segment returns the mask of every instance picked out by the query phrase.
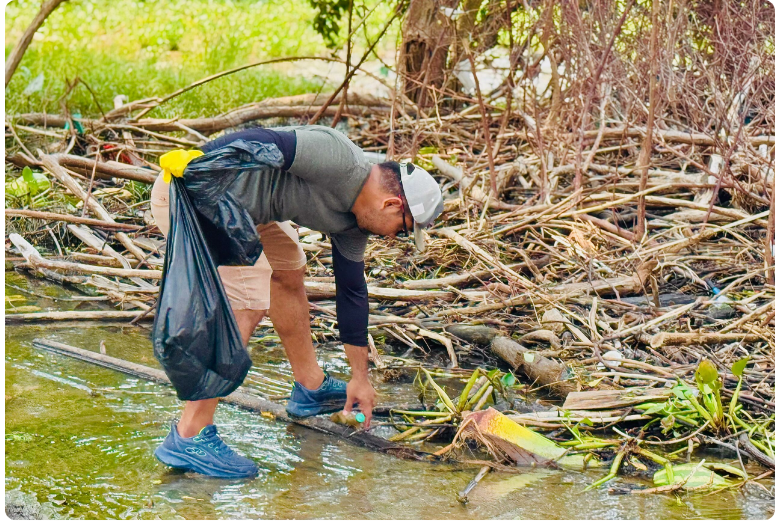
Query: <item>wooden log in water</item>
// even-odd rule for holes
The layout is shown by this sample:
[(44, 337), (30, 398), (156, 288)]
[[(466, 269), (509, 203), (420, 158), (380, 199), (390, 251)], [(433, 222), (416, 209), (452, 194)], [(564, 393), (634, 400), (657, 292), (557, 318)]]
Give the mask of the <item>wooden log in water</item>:
[(531, 351), (515, 341), (502, 335), (497, 329), (485, 326), (455, 325), (449, 325), (445, 329), (452, 334), (471, 343), (482, 345), (489, 345), (490, 350), (511, 366), (515, 370), (523, 373), (539, 386), (546, 387), (556, 396), (564, 398), (570, 393), (577, 390), (577, 381), (571, 378), (572, 374), (570, 370), (565, 364), (542, 356), (535, 351)]
[[(43, 312), (8, 314), (5, 315), (6, 324), (29, 323), (79, 321), (104, 321), (133, 320), (142, 314), (145, 311), (139, 310), (133, 311), (59, 311)], [(154, 312), (150, 311), (142, 317), (139, 321), (152, 321), (154, 317)]]
[(763, 466), (775, 471), (775, 460), (762, 452), (752, 444), (748, 435), (746, 432), (742, 432), (738, 439), (740, 443), (750, 456)]
[[(294, 418), (288, 415), (284, 406), (270, 401), (251, 393), (240, 387), (235, 392), (221, 399), (221, 401), (260, 414), (268, 413), (268, 417), (309, 428), (316, 431), (336, 436), (364, 448), (401, 458), (421, 461), (438, 462), (440, 458), (430, 453), (420, 451), (407, 446), (394, 443), (370, 433), (337, 424), (325, 417)], [(36, 339), (32, 344), (36, 348), (71, 357), (147, 380), (169, 385), (170, 381), (162, 370), (154, 368), (53, 341)]]

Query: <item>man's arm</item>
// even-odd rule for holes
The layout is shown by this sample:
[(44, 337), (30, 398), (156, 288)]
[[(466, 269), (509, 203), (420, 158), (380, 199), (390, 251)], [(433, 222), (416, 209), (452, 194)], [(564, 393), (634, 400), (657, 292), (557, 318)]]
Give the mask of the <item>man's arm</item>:
[(368, 317), (368, 294), (364, 272), (364, 262), (351, 261), (341, 253), (334, 242), (332, 242), (334, 272), (336, 284), (336, 301), (337, 317), (341, 340), (344, 344), (346, 353), (352, 370), (352, 378), (347, 388), (347, 403), (344, 410), (351, 411), (356, 401), (366, 418), (365, 427), (369, 426), (376, 394), (368, 378), (368, 341), (367, 337)]

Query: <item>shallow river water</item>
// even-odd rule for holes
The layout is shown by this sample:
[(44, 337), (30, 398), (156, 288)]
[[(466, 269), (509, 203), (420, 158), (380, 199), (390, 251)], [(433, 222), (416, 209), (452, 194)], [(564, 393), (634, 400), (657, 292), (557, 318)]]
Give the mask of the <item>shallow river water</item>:
[[(439, 519), (465, 518), (542, 519), (680, 519), (688, 518), (765, 519), (775, 513), (775, 499), (756, 486), (747, 486), (743, 490), (677, 497), (662, 495), (611, 495), (604, 489), (583, 493), (584, 487), (604, 474), (597, 470), (583, 473), (531, 468), (519, 474), (492, 473), (470, 494), (467, 506), (457, 502), (456, 495), (476, 473), (476, 469), (412, 462), (378, 454), (309, 430), (273, 421), (226, 404), (220, 407), (215, 421), (226, 441), (259, 464), (260, 475), (247, 481), (225, 481), (169, 470), (154, 460), (152, 453), (164, 438), (181, 405), (170, 388), (32, 347), (33, 339), (49, 339), (96, 351), (103, 340), (108, 354), (157, 368), (146, 328), (104, 325), (88, 324), (6, 325), (5, 348), (6, 442), (5, 489), (19, 488), (69, 518), (126, 518)], [(246, 385), (281, 397), (292, 377), (281, 347), (255, 339), (251, 346), (255, 364)], [(411, 402), (417, 396), (408, 383), (379, 385), (379, 391), (385, 403)], [(333, 375), (346, 378), (347, 366), (340, 351), (319, 351), (319, 357)], [(72, 293), (6, 273), (7, 282), (51, 295)], [(47, 308), (72, 308), (76, 303), (31, 298), (25, 303)], [(616, 479), (617, 484), (648, 485), (638, 479)], [(20, 291), (6, 287), (6, 295), (20, 295)], [(773, 481), (761, 483), (773, 490)]]

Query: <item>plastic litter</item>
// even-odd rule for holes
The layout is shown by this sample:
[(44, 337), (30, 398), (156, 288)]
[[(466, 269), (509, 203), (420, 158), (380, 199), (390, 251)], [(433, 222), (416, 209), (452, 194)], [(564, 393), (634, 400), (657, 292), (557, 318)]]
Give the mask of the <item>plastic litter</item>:
[(280, 168), (284, 159), (275, 145), (238, 140), (188, 162), (182, 178), (172, 177), (170, 188), (170, 227), (162, 282), (152, 336), (154, 351), (181, 400), (200, 400), (225, 396), (234, 391), (243, 381), (251, 365), (251, 360), (243, 345), (238, 327), (217, 271), (217, 265), (254, 265), (261, 253), (262, 247), (252, 218), (228, 188), (241, 174), (257, 169)]
[(175, 177), (170, 186), (170, 227), (162, 281), (152, 336), (154, 352), (176, 390), (180, 400), (200, 400), (225, 396), (234, 391), (243, 381), (251, 365), (249, 354), (243, 345), (238, 327), (208, 248), (194, 209), (181, 180)]
[(282, 167), (284, 159), (276, 145), (238, 140), (190, 161), (187, 166), (182, 180), (195, 211), (211, 254), (216, 265), (250, 266), (255, 264), (262, 251), (255, 225), (248, 212), (228, 189), (237, 178), (244, 173), (260, 169), (272, 169)]

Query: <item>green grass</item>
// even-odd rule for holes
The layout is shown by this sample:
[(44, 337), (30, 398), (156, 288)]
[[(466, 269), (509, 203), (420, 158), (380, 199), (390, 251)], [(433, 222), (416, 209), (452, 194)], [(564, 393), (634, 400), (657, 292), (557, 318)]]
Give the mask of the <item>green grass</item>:
[[(80, 77), (94, 90), (103, 109), (111, 109), (114, 95), (125, 94), (132, 100), (153, 96), (162, 96), (213, 73), (254, 61), (281, 56), (327, 54), (322, 38), (312, 29), (311, 22), (314, 13), (306, 0), (235, 0), (175, 0), (153, 1), (131, 0), (69, 0), (52, 13), (38, 32), (6, 91), (6, 113), (11, 114), (42, 111), (60, 113), (59, 99), (66, 93), (66, 80)], [(156, 117), (186, 116), (211, 116), (263, 98), (298, 94), (315, 90), (320, 80), (284, 75), (263, 65), (209, 83), (171, 101), (152, 113)], [(14, 0), (6, 8), (6, 57), (39, 8), (40, 0)], [(80, 84), (66, 98), (70, 111), (93, 116), (99, 115), (99, 110), (88, 90)], [(24, 91), (39, 74), (45, 75), (41, 90), (24, 95)]]

